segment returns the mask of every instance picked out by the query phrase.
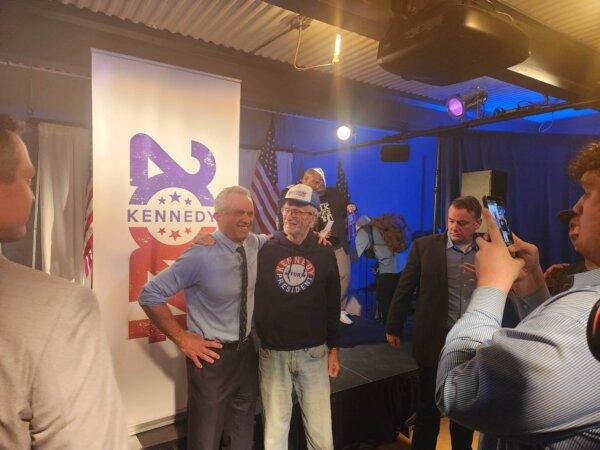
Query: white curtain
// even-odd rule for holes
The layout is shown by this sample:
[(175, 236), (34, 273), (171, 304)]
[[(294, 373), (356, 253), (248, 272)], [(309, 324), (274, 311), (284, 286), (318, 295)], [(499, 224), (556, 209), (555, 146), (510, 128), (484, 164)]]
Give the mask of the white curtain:
[(40, 219), (42, 262), (42, 271), (80, 283), (84, 282), (82, 251), (83, 253), (83, 233), (86, 204), (85, 194), (90, 169), (91, 147), (91, 132), (83, 128), (46, 123), (40, 123), (38, 132), (39, 136), (39, 161), (38, 166), (40, 182)]
[[(239, 184), (250, 189), (255, 168), (260, 152), (255, 150), (240, 149), (240, 154), (239, 165), (240, 169), (239, 180)], [(293, 183), (292, 168), (293, 154), (289, 152), (276, 152), (278, 171), (278, 184), (280, 190)]]

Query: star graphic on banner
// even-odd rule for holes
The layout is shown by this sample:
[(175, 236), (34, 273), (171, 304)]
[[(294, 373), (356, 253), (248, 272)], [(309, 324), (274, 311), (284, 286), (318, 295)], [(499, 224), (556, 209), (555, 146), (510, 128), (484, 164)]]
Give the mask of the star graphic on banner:
[(185, 228), (185, 232), (186, 234), (190, 234), (192, 232), (191, 228)]
[(171, 197), (171, 201), (172, 203), (176, 201), (178, 203), (181, 196), (182, 195), (177, 194), (175, 190), (174, 193), (168, 195)]
[(161, 197), (157, 200), (159, 200), (159, 204), (165, 204), (165, 198), (163, 197)]
[(173, 240), (177, 241), (177, 238), (181, 237), (178, 230), (172, 230), (170, 235), (169, 237), (173, 238)]
[(185, 204), (187, 205), (191, 205), (192, 201), (192, 200), (188, 198), (186, 199), (185, 200)]
[(158, 231), (158, 232), (160, 235), (164, 235), (166, 232), (165, 228), (160, 228)]

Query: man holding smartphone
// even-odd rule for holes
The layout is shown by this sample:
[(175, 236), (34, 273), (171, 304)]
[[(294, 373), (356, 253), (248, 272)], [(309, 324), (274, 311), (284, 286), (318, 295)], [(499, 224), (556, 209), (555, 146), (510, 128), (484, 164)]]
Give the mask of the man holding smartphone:
[[(593, 264), (589, 271), (575, 275), (573, 288), (550, 299), (545, 283), (537, 247), (521, 240), (513, 234), (514, 244), (507, 248), (489, 211), (484, 212), (491, 240), (476, 239), (479, 249), (476, 259), (477, 285), (467, 311), (449, 333), (439, 361), (436, 398), (438, 407), (450, 417), (483, 432), (480, 442), (481, 449), (569, 449), (590, 450), (600, 448), (600, 366), (589, 351), (586, 341), (586, 328), (589, 312), (600, 296), (600, 141), (585, 146), (570, 165), (570, 174), (585, 191), (573, 209), (580, 221), (577, 246), (582, 255)], [(502, 312), (509, 291), (516, 293), (514, 302), (522, 319), (515, 329), (501, 329)]]
[[(475, 286), (475, 276), (467, 267), (474, 263), (477, 249), (474, 238), (481, 223), (481, 205), (475, 197), (467, 196), (454, 199), (448, 211), (447, 232), (423, 237), (415, 240), (409, 253), (407, 262), (398, 282), (391, 304), (386, 327), (386, 337), (391, 346), (400, 346), (400, 337), (415, 289), (418, 293), (415, 317), (415, 327), (413, 345), (413, 355), (419, 365), (419, 396), (412, 445), (413, 450), (435, 450), (440, 424), (440, 413), (435, 404), (435, 381), (438, 358), (447, 333), (466, 310)], [(471, 449), (473, 431), (451, 420), (450, 429), (453, 450)]]

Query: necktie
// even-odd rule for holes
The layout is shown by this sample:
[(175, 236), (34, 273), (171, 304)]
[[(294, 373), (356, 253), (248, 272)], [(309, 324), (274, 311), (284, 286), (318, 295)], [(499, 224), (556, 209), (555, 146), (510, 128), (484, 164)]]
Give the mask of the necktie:
[(247, 320), (247, 298), (248, 276), (247, 259), (245, 250), (243, 246), (239, 246), (236, 251), (240, 254), (242, 261), (241, 271), (242, 273), (241, 300), (240, 306), (239, 323), (239, 341), (240, 345), (246, 336)]

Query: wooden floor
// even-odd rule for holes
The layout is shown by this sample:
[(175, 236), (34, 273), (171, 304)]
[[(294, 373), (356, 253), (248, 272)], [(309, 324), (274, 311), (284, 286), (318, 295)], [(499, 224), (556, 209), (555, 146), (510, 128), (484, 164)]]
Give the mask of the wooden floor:
[[(436, 450), (451, 450), (451, 444), (449, 428), (449, 423), (447, 418), (443, 418), (441, 421), (440, 431), (437, 441)], [(398, 441), (394, 443), (378, 445), (378, 450), (410, 450), (410, 440), (403, 435), (399, 433)], [(472, 448), (476, 449), (478, 447), (479, 433), (475, 431)]]

